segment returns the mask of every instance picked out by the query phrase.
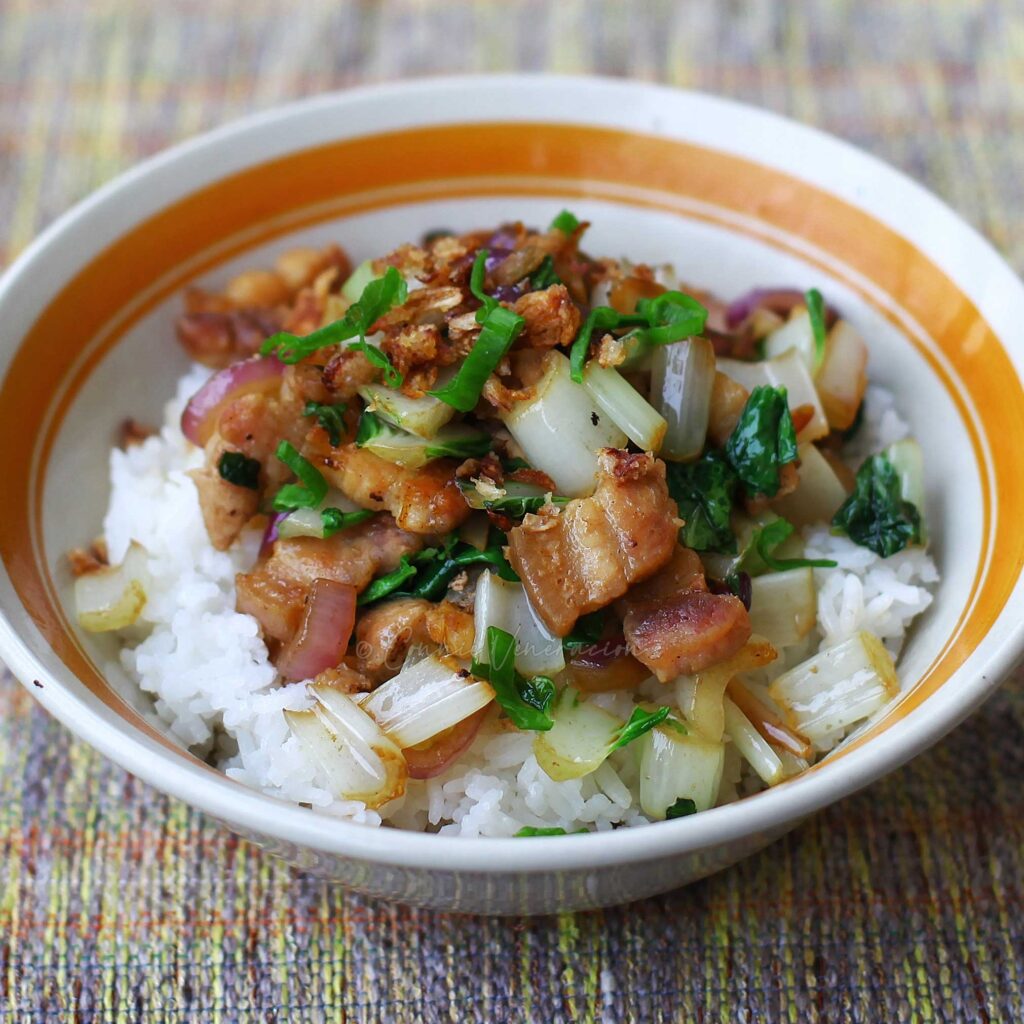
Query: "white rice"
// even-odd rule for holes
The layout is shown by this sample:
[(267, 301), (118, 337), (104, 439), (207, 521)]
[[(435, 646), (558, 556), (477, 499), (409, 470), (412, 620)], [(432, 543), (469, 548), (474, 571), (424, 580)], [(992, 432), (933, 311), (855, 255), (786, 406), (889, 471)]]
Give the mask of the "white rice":
[[(162, 433), (126, 451), (111, 454), (111, 501), (103, 526), (112, 562), (119, 562), (133, 539), (147, 549), (152, 583), (143, 615), (144, 640), (126, 639), (119, 664), (154, 700), (155, 712), (176, 740), (209, 758), (235, 780), (275, 796), (368, 825), (381, 825), (382, 816), (358, 802), (335, 800), (322, 773), (289, 733), (281, 710), (309, 706), (303, 683), (280, 686), (254, 618), (235, 611), (234, 576), (252, 565), (261, 538), (250, 530), (228, 553), (215, 551), (206, 534), (194, 485), (187, 474), (202, 464), (202, 453), (184, 439), (178, 424), (183, 405), (204, 381), (207, 372), (198, 366), (179, 382), (177, 397), (168, 404)], [(505, 730), (495, 722), (457, 763), (432, 780), (410, 782), (402, 802), (387, 808), (386, 820), (396, 826), (466, 836), (507, 836), (525, 826), (600, 829), (647, 823), (638, 805), (638, 768), (631, 748), (616, 752), (597, 772), (576, 781), (554, 782), (543, 772), (532, 753), (532, 735)], [(864, 629), (879, 636), (896, 657), (913, 618), (928, 607), (938, 575), (931, 558), (921, 549), (909, 549), (885, 560), (820, 526), (805, 532), (808, 557), (835, 559), (836, 569), (818, 570), (819, 641), (825, 647)], [(908, 434), (890, 393), (872, 386), (867, 393), (865, 421), (850, 455), (856, 460)], [(722, 800), (746, 792), (738, 757), (728, 757)], [(605, 694), (600, 702), (627, 717), (631, 707), (628, 696)]]

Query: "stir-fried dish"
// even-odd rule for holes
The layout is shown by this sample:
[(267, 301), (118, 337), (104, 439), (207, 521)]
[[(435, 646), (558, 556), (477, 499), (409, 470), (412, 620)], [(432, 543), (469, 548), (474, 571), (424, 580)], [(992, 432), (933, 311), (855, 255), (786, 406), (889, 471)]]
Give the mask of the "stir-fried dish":
[[(463, 234), (440, 231), (353, 268), (341, 248), (289, 250), (270, 270), (245, 271), (219, 293), (191, 289), (176, 334), (189, 357), (215, 371), (185, 405), (179, 429), (203, 456), (189, 471), (211, 549), (238, 552), (255, 530), (262, 539), (234, 580), (234, 611), (252, 618), (279, 687), (303, 683), (276, 714), (277, 743), (308, 759), (321, 789), (387, 816), (421, 780), (448, 778), (512, 734), (528, 737), (527, 755), (554, 784), (589, 778), (611, 801), (616, 780), (641, 821), (680, 817), (799, 774), (899, 690), (892, 656), (903, 630), (835, 629), (822, 619), (824, 581), (888, 564), (925, 543), (922, 459), (917, 443), (906, 437), (858, 459), (847, 454), (864, 415), (868, 351), (862, 336), (816, 290), (760, 289), (729, 303), (677, 282), (671, 269), (594, 256), (581, 248), (587, 225), (565, 210), (543, 231), (515, 223)], [(102, 547), (73, 553), (79, 621), (87, 631), (141, 629), (155, 570), (145, 545), (133, 540), (120, 564), (106, 566)], [(538, 810), (509, 835), (554, 835), (598, 819)], [(213, 731), (230, 731), (230, 715), (210, 712)], [(154, 443), (133, 423), (128, 441)], [(442, 809), (426, 828), (455, 820)]]

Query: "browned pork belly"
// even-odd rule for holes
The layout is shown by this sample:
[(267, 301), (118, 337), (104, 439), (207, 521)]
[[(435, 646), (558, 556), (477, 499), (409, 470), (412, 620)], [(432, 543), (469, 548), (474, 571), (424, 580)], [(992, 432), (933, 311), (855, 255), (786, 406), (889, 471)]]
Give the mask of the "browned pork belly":
[(579, 616), (597, 610), (622, 596), (630, 586), (654, 574), (672, 557), (679, 525), (677, 509), (666, 488), (664, 464), (650, 455), (607, 449), (601, 455), (597, 489), (592, 497), (570, 501), (563, 510), (525, 516), (522, 524), (509, 532), (509, 560), (522, 580), (534, 608), (555, 635), (566, 636)]
[(401, 670), (406, 655), (413, 644), (430, 642), (440, 646), (455, 657), (467, 659), (471, 656), (475, 633), (473, 616), (448, 601), (436, 603), (416, 598), (398, 598), (375, 606), (363, 612), (356, 626), (356, 653), (360, 671), (376, 682), (381, 682), (394, 676)]
[(389, 511), (402, 529), (418, 534), (441, 534), (451, 532), (469, 517), (470, 511), (455, 480), (456, 460), (439, 458), (416, 470), (399, 466), (353, 444), (349, 444), (336, 449), (309, 455), (313, 462), (329, 482), (365, 509)]
[(676, 547), (667, 566), (647, 581), (631, 589), (616, 607), (623, 616), (623, 631), (631, 653), (665, 683), (680, 675), (698, 672), (735, 654), (746, 642), (751, 632), (749, 616), (742, 602), (732, 595), (709, 593), (699, 557), (689, 549)]
[(275, 541), (272, 554), (250, 573), (237, 574), (236, 581), (238, 610), (252, 615), (260, 622), (266, 636), (284, 641), (292, 636), (301, 620), (304, 604), (310, 585), (318, 578), (333, 580), (363, 590), (376, 575), (389, 572), (398, 566), (402, 556), (413, 554), (423, 547), (423, 539), (398, 528), (390, 516), (380, 515), (323, 540), (314, 538), (282, 538)]

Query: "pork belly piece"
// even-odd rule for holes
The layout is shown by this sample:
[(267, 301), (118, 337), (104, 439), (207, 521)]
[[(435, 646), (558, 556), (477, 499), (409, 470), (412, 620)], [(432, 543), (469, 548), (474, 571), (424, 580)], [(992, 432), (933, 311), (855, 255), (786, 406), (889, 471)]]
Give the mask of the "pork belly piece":
[(449, 654), (466, 660), (471, 657), (475, 634), (473, 616), (448, 601), (436, 603), (416, 598), (397, 598), (374, 606), (363, 612), (356, 625), (356, 653), (360, 672), (379, 683), (394, 676), (402, 669), (406, 654), (414, 644), (430, 642), (443, 647)]
[(455, 529), (468, 518), (471, 512), (456, 482), (455, 473), (458, 463), (451, 459), (437, 459), (416, 470), (399, 466), (353, 444), (349, 444), (326, 452), (311, 453), (310, 458), (328, 481), (363, 508), (390, 512), (401, 529), (418, 534), (445, 534)]
[(680, 524), (675, 503), (667, 493), (664, 464), (650, 455), (607, 449), (600, 455), (598, 485), (592, 497), (570, 501), (561, 512), (551, 509), (525, 516), (522, 524), (509, 532), (509, 560), (526, 588), (531, 604), (551, 631), (560, 637), (569, 633), (579, 616), (600, 609), (626, 593), (630, 586), (656, 573), (672, 557)]
[(280, 538), (275, 542), (272, 554), (251, 572), (236, 575), (236, 606), (239, 611), (253, 615), (260, 623), (266, 636), (283, 642), (290, 639), (301, 621), (306, 597), (314, 579), (322, 578), (364, 589), (375, 576), (386, 573), (397, 567), (402, 556), (414, 554), (424, 546), (424, 539), (399, 529), (390, 516), (381, 515), (324, 539), (308, 538)]
[(745, 644), (751, 633), (749, 616), (742, 602), (731, 594), (713, 594), (708, 591), (699, 556), (690, 549), (677, 547), (666, 567), (645, 582), (633, 587), (616, 606), (623, 618), (623, 630), (630, 652), (664, 683), (680, 675), (696, 673), (732, 656)]
[(407, 652), (414, 644), (425, 642), (428, 638), (426, 623), (432, 604), (426, 600), (415, 598), (398, 598), (377, 604), (363, 612), (357, 622), (355, 636), (359, 671), (376, 682), (381, 682), (394, 676), (401, 670)]

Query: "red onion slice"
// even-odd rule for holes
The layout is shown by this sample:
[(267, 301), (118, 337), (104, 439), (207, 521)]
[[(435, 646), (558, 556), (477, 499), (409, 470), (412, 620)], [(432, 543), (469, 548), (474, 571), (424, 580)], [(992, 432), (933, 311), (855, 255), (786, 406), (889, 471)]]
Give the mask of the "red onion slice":
[(270, 391), (277, 387), (286, 366), (273, 356), (267, 357), (256, 357), (235, 363), (213, 375), (188, 402), (181, 418), (181, 430), (187, 438), (199, 447), (204, 446), (214, 431), (219, 414), (227, 402), (245, 394)]
[(417, 779), (425, 779), (435, 777), (441, 773), (463, 753), (467, 750), (476, 737), (490, 709), (490, 704), (462, 720), (427, 746), (405, 748), (403, 752), (410, 777)]
[(294, 637), (283, 647), (277, 661), (277, 670), (287, 680), (311, 679), (324, 670), (338, 665), (345, 654), (354, 625), (357, 593), (355, 588), (329, 579), (319, 578), (313, 582), (300, 626)]
[(259, 552), (261, 558), (269, 555), (272, 549), (274, 542), (278, 539), (279, 533), (278, 529), (280, 524), (289, 514), (288, 512), (276, 512), (269, 517), (262, 537)]

